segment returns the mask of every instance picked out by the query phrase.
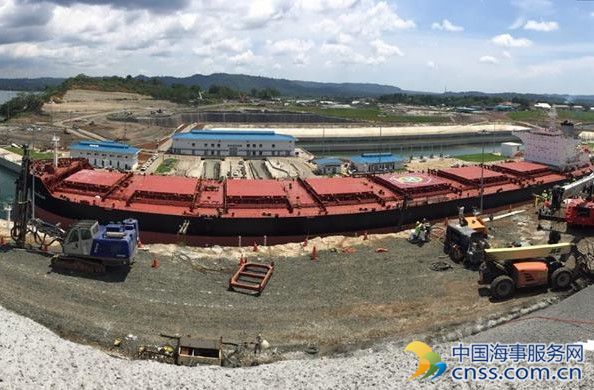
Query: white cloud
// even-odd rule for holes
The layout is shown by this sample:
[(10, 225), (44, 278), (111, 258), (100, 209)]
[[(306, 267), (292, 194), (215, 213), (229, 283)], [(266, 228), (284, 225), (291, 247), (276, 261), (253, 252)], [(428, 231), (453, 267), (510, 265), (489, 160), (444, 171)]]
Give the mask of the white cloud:
[(594, 66), (594, 56), (585, 56), (585, 57), (556, 60), (529, 66), (518, 76), (525, 78), (534, 78), (554, 76), (562, 76), (566, 74), (570, 74), (572, 80), (579, 80), (578, 83), (583, 83), (584, 78), (587, 78)]
[(544, 21), (538, 22), (533, 20), (529, 20), (524, 26), (525, 31), (526, 30), (531, 30), (545, 32), (549, 32), (554, 31), (559, 29), (559, 25), (558, 23), (554, 21), (550, 21), (548, 22)]
[[(532, 24), (556, 22), (564, 29), (563, 21), (571, 16), (572, 10), (544, 0), (509, 0), (515, 7), (506, 15), (483, 12), (476, 17), (490, 18), (503, 29), (486, 38), (448, 31), (467, 26), (459, 16), (462, 6), (456, 3), (435, 6), (451, 7), (451, 13), (423, 21), (425, 31), (436, 21), (432, 35), (443, 35), (436, 42), (423, 31), (414, 31), (422, 17), (423, 7), (396, 8), (397, 0), (254, 0), (168, 0), (167, 7), (146, 9), (145, 4), (157, 4), (156, 0), (109, 1), (89, 0), (0, 0), (0, 74), (10, 77), (66, 76), (79, 73), (94, 75), (112, 74), (187, 75), (194, 73), (233, 72), (306, 80), (394, 83), (393, 73), (401, 74), (396, 83), (407, 89), (435, 91), (438, 84), (447, 83), (449, 89), (462, 90), (477, 89), (491, 91), (503, 90), (552, 92), (589, 93), (594, 87), (588, 76), (592, 62), (578, 59), (594, 54), (594, 44), (566, 34), (557, 34), (554, 41), (537, 41), (530, 36)], [(590, 18), (591, 10), (581, 14), (587, 19), (572, 19), (575, 28), (587, 32), (594, 17)], [(489, 56), (499, 63), (490, 67), (499, 71), (484, 74), (492, 61)], [(517, 18), (516, 30), (504, 29)], [(538, 50), (519, 50), (538, 43)], [(560, 71), (560, 77), (539, 77)], [(555, 63), (552, 58), (566, 58), (567, 62)], [(574, 59), (582, 65), (572, 69)], [(461, 74), (459, 63), (467, 64)]]
[(282, 19), (286, 17), (292, 6), (292, 2), (287, 0), (251, 0), (246, 16), (242, 20), (244, 28), (261, 28), (267, 25), (268, 23)]
[(387, 2), (381, 1), (376, 3), (372, 0), (362, 0), (360, 6), (340, 15), (336, 20), (326, 19), (322, 22), (332, 27), (336, 30), (353, 35), (363, 35), (375, 37), (380, 36), (382, 32), (416, 28), (416, 25), (414, 21), (401, 18)]
[(295, 2), (298, 9), (319, 13), (323, 13), (331, 11), (341, 10), (345, 10), (351, 8), (359, 2), (359, 0), (299, 0)]
[(290, 39), (281, 40), (273, 42), (269, 40), (266, 43), (266, 48), (269, 53), (274, 56), (288, 56), (292, 57), (292, 63), (298, 66), (304, 66), (308, 64), (310, 59), (308, 54), (315, 45), (312, 40)]
[(447, 19), (443, 19), (442, 23), (436, 22), (432, 23), (431, 28), (435, 30), (439, 30), (451, 32), (457, 32), (464, 31), (464, 27), (456, 25), (451, 22)]
[(292, 39), (284, 39), (286, 40), (274, 41), (276, 42), (267, 41), (266, 45), (268, 50), (271, 54), (276, 55), (298, 54), (307, 52), (314, 47), (314, 43), (312, 40)]
[(526, 21), (524, 17), (521, 16), (517, 18), (516, 19), (508, 28), (514, 30), (520, 28), (524, 25)]
[(509, 34), (502, 34), (492, 38), (492, 42), (497, 45), (507, 47), (528, 47), (532, 45), (532, 41), (528, 39), (524, 38), (515, 38)]
[(394, 55), (403, 56), (403, 52), (396, 46), (388, 44), (380, 39), (376, 39), (370, 43), (373, 48), (374, 48), (375, 52), (378, 56), (382, 56), (389, 57)]
[(323, 54), (343, 56), (347, 56), (353, 54), (353, 50), (348, 46), (343, 44), (328, 43), (324, 43), (320, 48), (320, 52)]
[[(385, 63), (390, 55), (399, 54), (400, 51), (397, 47), (380, 42), (375, 42), (374, 50), (376, 55), (372, 55), (366, 56), (356, 51), (349, 46), (343, 44), (329, 43), (324, 43), (320, 49), (320, 53), (327, 56), (331, 56), (333, 60), (345, 64), (359, 64), (376, 65)], [(380, 52), (386, 53), (384, 54), (380, 54)], [(393, 53), (389, 55), (387, 53)]]
[(229, 55), (243, 52), (249, 48), (250, 48), (251, 44), (249, 39), (240, 39), (236, 37), (230, 37), (216, 40), (206, 39), (207, 43), (196, 46), (193, 50), (194, 54), (205, 57), (220, 55)]
[(252, 51), (248, 50), (246, 51), (231, 57), (229, 57), (229, 61), (234, 64), (240, 66), (248, 65), (252, 63), (256, 57)]
[(487, 55), (479, 57), (479, 61), (480, 63), (491, 64), (498, 64), (499, 62), (499, 60), (495, 57)]
[(304, 66), (309, 64), (309, 56), (304, 53), (299, 53), (294, 57), (292, 63), (298, 66)]

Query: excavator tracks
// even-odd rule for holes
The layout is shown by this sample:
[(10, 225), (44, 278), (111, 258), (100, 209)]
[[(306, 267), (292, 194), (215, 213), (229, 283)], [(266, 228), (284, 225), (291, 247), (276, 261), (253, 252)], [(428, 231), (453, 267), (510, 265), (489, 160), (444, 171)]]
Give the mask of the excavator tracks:
[(51, 268), (70, 270), (78, 273), (93, 274), (104, 274), (106, 271), (106, 266), (98, 261), (67, 256), (61, 255), (55, 255), (51, 260)]

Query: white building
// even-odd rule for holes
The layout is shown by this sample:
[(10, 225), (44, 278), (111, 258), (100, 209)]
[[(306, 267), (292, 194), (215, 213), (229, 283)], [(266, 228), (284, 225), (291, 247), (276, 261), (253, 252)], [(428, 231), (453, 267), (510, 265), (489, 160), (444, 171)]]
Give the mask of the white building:
[(138, 155), (140, 150), (126, 144), (110, 141), (80, 141), (69, 146), (71, 158), (86, 158), (94, 167), (103, 168), (111, 168), (121, 170), (134, 170), (138, 165)]
[(357, 172), (362, 173), (367, 173), (390, 172), (395, 170), (404, 169), (405, 159), (401, 158), (390, 153), (364, 153), (359, 156), (355, 156), (350, 158), (351, 163)]
[(214, 129), (212, 130), (196, 130), (186, 133), (177, 134), (173, 136), (172, 141), (171, 154), (193, 155), (207, 157), (215, 157), (236, 156), (250, 158), (254, 158), (276, 156), (295, 156), (295, 137), (288, 135), (278, 134), (273, 131), (233, 130), (222, 130)]
[(515, 156), (521, 151), (522, 145), (521, 143), (511, 142), (503, 142), (501, 145), (501, 155), (505, 157), (513, 157)]
[(343, 161), (337, 158), (329, 157), (327, 158), (321, 158), (313, 160), (313, 162), (316, 166), (316, 172), (320, 174), (324, 175), (341, 174), (342, 170)]
[(539, 102), (533, 105), (535, 106), (533, 107), (537, 108), (546, 109), (550, 109), (552, 108), (550, 104), (548, 103), (543, 102)]

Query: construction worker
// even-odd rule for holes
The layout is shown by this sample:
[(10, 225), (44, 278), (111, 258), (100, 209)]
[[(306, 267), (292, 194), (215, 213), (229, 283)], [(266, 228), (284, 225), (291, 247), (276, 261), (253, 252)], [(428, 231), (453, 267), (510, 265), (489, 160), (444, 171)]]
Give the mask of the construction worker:
[(431, 230), (431, 225), (429, 221), (425, 218), (424, 217), (422, 222), (424, 233), (423, 241), (428, 241), (429, 239), (430, 234)]
[(256, 340), (254, 348), (254, 354), (260, 353), (262, 349), (262, 342), (263, 340), (261, 334), (259, 334), (256, 336)]
[(420, 222), (418, 221), (416, 221), (414, 230), (412, 230), (410, 235), (409, 237), (409, 241), (414, 241), (418, 239), (421, 233), (422, 226)]

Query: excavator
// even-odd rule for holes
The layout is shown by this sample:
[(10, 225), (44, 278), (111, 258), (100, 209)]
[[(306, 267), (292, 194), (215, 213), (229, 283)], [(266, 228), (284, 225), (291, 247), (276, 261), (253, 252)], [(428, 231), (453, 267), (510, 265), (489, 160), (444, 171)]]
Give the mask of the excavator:
[(105, 273), (109, 268), (130, 266), (136, 253), (139, 240), (139, 230), (138, 221), (134, 219), (127, 219), (119, 223), (110, 223), (106, 225), (101, 225), (96, 221), (84, 220), (75, 222), (67, 231), (63, 229), (58, 225), (54, 225), (39, 219), (32, 218), (31, 189), (31, 162), (29, 148), (24, 144), (20, 175), (16, 181), (14, 214), (14, 223), (10, 233), (16, 248), (32, 249), (32, 245), (28, 243), (27, 237), (32, 236), (34, 242), (40, 248), (47, 248), (56, 242), (60, 244), (62, 251), (53, 255), (51, 261), (52, 268), (61, 268), (86, 273)]

